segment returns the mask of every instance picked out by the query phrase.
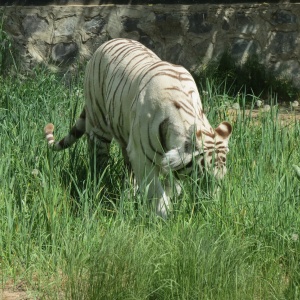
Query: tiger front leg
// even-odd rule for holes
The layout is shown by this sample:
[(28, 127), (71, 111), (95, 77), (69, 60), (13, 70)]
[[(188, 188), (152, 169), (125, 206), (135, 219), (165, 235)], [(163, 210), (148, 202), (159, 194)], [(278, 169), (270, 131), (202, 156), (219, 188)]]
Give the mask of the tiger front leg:
[(143, 155), (141, 155), (142, 151), (138, 151), (138, 149), (131, 149), (129, 146), (127, 149), (129, 159), (130, 159), (132, 169), (140, 189), (142, 191), (147, 193), (147, 198), (152, 202), (151, 205), (157, 215), (164, 219), (166, 219), (168, 215), (172, 208), (170, 198), (163, 186), (161, 181), (159, 178), (159, 170), (157, 166), (154, 166), (152, 162)]
[[(167, 191), (164, 187), (156, 172), (155, 167), (151, 164), (146, 164), (143, 166), (138, 167), (133, 165), (133, 171), (141, 191), (147, 192), (147, 196), (156, 215), (164, 219), (167, 219), (169, 213), (171, 212), (172, 208), (170, 197)], [(144, 174), (144, 176), (140, 175)]]

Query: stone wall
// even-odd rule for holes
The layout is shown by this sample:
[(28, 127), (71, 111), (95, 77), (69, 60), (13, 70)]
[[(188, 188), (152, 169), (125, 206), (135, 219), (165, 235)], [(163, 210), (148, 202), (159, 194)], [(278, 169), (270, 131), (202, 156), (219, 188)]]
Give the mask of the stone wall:
[(119, 37), (124, 37), (138, 40), (154, 51), (163, 59), (177, 64), (181, 64), (193, 72), (228, 49), (237, 62), (244, 62), (249, 56), (256, 54), (267, 67), (281, 76), (288, 76), (292, 78), (296, 86), (300, 87), (300, 4), (264, 4), (206, 5), (116, 5), (84, 6), (0, 7), (0, 13), (5, 15), (4, 29), (12, 36), (24, 67), (30, 68), (37, 63), (42, 63), (54, 69), (65, 69), (73, 66), (75, 62), (87, 60), (98, 46), (108, 39)]

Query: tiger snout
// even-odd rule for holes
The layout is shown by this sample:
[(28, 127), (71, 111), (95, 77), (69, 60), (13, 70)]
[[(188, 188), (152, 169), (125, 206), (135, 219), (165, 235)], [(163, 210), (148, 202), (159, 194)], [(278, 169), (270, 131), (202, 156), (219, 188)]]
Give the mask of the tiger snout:
[(226, 165), (221, 165), (223, 166), (215, 166), (213, 172), (214, 177), (218, 180), (222, 180), (225, 176), (227, 172), (227, 168)]

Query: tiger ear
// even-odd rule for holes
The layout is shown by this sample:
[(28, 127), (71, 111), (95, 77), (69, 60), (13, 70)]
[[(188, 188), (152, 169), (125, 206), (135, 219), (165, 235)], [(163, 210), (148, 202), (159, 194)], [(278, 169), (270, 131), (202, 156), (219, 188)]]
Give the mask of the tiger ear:
[(232, 127), (230, 123), (226, 122), (221, 122), (223, 123), (220, 123), (218, 127), (215, 130), (216, 134), (223, 138), (223, 139), (227, 139), (227, 141), (230, 137), (232, 132)]

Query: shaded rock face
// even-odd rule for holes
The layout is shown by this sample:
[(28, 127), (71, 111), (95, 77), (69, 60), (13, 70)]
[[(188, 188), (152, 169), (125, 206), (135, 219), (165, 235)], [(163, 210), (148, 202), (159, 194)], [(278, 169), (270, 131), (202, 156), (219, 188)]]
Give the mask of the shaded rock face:
[(26, 38), (26, 36), (28, 37), (32, 35), (38, 34), (38, 33), (47, 31), (48, 29), (49, 24), (46, 19), (41, 18), (36, 14), (32, 15), (26, 15), (22, 21), (22, 25), (23, 33)]
[(208, 13), (205, 11), (203, 12), (196, 12), (189, 15), (188, 18), (189, 27), (188, 32), (199, 34), (209, 33), (212, 29), (213, 28), (213, 24), (208, 21), (207, 22), (208, 17)]
[(52, 49), (52, 52), (51, 57), (54, 63), (61, 64), (71, 63), (74, 61), (78, 54), (78, 47), (76, 43), (75, 42), (65, 43), (62, 42), (55, 44)]
[(181, 64), (192, 72), (210, 61), (218, 58), (224, 51), (228, 51), (237, 62), (242, 63), (255, 54), (267, 67), (281, 76), (291, 77), (296, 86), (300, 87), (300, 4), (262, 4), (214, 5), (210, 4), (196, 5), (109, 5), (87, 6), (52, 6), (30, 7), (13, 6), (9, 7), (0, 7), (0, 12), (4, 17), (4, 29), (13, 39), (15, 47), (19, 54), (24, 68), (28, 68), (37, 63), (43, 63), (56, 70), (66, 70), (74, 65), (74, 61), (85, 62), (102, 43), (112, 38), (120, 37), (138, 40), (153, 51), (164, 60), (177, 64)]

